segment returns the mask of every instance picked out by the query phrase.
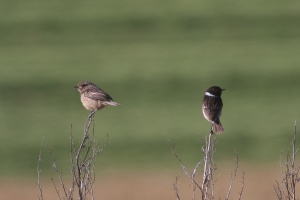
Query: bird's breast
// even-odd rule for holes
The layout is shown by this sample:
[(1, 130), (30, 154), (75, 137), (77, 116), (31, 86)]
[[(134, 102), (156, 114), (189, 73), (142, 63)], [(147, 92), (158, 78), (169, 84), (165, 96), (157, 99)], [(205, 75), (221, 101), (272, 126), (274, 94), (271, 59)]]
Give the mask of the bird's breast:
[(83, 95), (81, 95), (81, 101), (84, 107), (88, 110), (93, 110), (100, 109), (104, 106), (101, 103), (101, 101), (95, 100), (94, 100)]

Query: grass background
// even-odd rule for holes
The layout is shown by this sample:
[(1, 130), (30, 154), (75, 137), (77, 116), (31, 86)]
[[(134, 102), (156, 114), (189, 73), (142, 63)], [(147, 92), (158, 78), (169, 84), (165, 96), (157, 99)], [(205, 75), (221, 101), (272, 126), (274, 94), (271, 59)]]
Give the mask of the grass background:
[[(236, 149), (242, 162), (249, 163), (278, 163), (282, 149), (287, 149), (292, 137), (294, 121), (299, 119), (300, 27), (299, 1), (282, 2), (278, 0), (228, 1), (217, 0), (213, 1), (177, 0), (153, 1), (115, 0), (59, 1), (15, 0), (0, 2), (0, 119), (1, 123), (0, 128), (0, 176), (16, 176), (36, 174), (37, 158), (42, 140), (50, 146), (62, 167), (68, 167), (69, 135), (72, 123), (74, 138), (81, 139), (84, 123), (88, 114), (81, 104), (78, 92), (73, 88), (80, 80), (88, 80), (94, 82), (124, 106), (115, 108), (107, 108), (95, 114), (96, 132), (100, 141), (104, 141), (108, 131), (111, 140), (98, 162), (99, 169), (128, 169), (133, 170), (178, 168), (178, 164), (171, 152), (166, 139), (170, 138), (177, 144), (179, 153), (185, 162), (193, 164), (199, 160), (201, 141), (208, 133), (210, 126), (202, 116), (201, 107), (203, 93), (209, 86), (218, 85), (227, 89), (223, 94), (224, 109), (221, 119), (226, 132), (218, 137), (216, 157), (218, 163), (231, 161)], [(46, 158), (42, 168), (46, 170), (52, 167)]]

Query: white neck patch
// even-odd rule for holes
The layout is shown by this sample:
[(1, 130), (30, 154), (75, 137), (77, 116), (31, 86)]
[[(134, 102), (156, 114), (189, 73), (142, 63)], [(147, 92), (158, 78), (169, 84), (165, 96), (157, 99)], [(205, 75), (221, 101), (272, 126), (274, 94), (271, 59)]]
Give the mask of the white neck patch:
[(208, 96), (212, 97), (216, 97), (216, 96), (208, 92), (205, 92), (205, 95)]

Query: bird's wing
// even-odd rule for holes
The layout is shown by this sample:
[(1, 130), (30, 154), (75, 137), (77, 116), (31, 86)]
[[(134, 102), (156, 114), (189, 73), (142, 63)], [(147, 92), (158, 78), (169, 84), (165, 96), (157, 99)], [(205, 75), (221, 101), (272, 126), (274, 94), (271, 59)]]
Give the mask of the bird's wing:
[(111, 101), (113, 100), (112, 97), (111, 97), (106, 93), (102, 90), (98, 90), (100, 91), (90, 91), (85, 93), (85, 96), (94, 100), (107, 101)]
[(215, 100), (213, 104), (213, 109), (218, 110), (222, 109), (223, 105), (221, 98), (215, 98)]
[(214, 111), (211, 113), (214, 113), (213, 119), (219, 118), (220, 117), (223, 105), (222, 100), (219, 98), (215, 98), (215, 102), (214, 100), (212, 107), (211, 105), (211, 109)]

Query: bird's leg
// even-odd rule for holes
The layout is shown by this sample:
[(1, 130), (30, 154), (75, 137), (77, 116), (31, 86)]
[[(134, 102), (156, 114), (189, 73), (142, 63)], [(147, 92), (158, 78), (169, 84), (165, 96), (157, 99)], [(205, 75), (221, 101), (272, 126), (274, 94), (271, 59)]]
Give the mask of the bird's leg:
[(89, 117), (90, 118), (92, 118), (95, 113), (98, 109), (93, 110), (90, 114)]
[(212, 123), (211, 130), (210, 129), (210, 134), (213, 134), (213, 129), (214, 123)]

